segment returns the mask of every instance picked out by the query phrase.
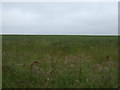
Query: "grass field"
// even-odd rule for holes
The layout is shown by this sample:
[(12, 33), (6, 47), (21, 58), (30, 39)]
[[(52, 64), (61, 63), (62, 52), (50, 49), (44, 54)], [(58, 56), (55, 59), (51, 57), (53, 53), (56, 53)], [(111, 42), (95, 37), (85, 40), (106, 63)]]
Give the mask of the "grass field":
[(116, 36), (95, 36), (65, 35), (32, 35), (3, 35), (2, 38), (2, 46), (3, 44), (2, 51), (2, 71), (3, 69), (2, 84), (3, 88), (104, 88), (114, 88), (118, 87), (118, 37)]

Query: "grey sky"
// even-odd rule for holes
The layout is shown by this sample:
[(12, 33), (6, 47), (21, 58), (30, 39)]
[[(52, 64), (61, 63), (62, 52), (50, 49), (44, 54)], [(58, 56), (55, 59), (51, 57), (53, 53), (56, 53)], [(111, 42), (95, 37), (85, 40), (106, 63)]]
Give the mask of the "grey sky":
[(26, 2), (17, 3), (9, 2), (1, 4), (3, 5), (2, 10), (3, 8), (3, 33), (29, 33), (48, 34), (117, 34), (118, 32), (118, 3), (112, 2), (107, 3), (103, 2), (104, 3), (98, 2), (89, 2), (81, 3), (83, 2), (75, 3), (44, 3)]

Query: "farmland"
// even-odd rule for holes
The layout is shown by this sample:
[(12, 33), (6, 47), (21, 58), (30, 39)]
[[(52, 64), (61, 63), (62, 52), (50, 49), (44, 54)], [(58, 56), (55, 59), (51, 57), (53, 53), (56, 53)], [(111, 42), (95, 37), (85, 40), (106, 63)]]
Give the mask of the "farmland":
[(2, 38), (2, 87), (5, 88), (114, 88), (118, 87), (118, 37), (116, 36), (91, 36), (69, 35), (3, 35)]

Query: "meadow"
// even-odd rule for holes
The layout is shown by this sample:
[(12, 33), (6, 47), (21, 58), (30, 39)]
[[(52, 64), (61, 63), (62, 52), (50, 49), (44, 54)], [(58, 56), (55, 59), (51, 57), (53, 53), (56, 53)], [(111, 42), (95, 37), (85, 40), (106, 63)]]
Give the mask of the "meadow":
[(118, 86), (118, 37), (116, 36), (91, 36), (69, 35), (3, 35), (2, 38), (2, 87), (5, 88), (117, 88)]

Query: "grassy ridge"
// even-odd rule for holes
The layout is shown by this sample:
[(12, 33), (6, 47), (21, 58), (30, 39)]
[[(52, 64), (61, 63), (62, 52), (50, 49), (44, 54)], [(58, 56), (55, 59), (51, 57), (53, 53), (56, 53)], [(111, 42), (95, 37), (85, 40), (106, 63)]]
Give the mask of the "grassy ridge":
[(11, 35), (3, 35), (3, 48), (2, 53), (3, 57), (3, 87), (19, 87), (17, 88), (24, 87), (45, 88), (49, 87), (58, 88), (62, 87), (63, 88), (72, 88), (76, 87), (79, 88), (79, 87), (83, 88), (90, 87), (88, 88), (107, 87), (117, 87), (117, 75), (118, 71), (117, 69), (118, 51), (117, 53), (118, 48), (117, 37), (111, 36), (94, 36), (66, 35)]

